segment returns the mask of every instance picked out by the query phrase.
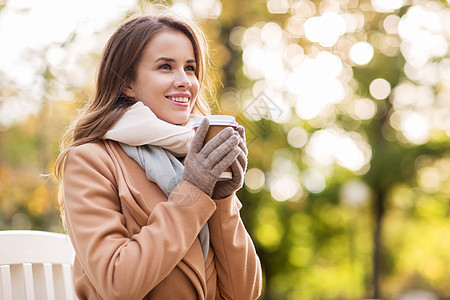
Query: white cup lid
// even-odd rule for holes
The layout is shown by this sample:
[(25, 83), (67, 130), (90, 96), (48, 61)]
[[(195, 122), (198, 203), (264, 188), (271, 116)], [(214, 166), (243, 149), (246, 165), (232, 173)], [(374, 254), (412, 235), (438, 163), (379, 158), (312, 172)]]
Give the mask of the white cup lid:
[(205, 117), (210, 121), (210, 125), (222, 126), (226, 126), (237, 127), (238, 125), (234, 116), (224, 115), (210, 115), (206, 116), (200, 116), (196, 117), (195, 124), (194, 122), (193, 128), (197, 128)]

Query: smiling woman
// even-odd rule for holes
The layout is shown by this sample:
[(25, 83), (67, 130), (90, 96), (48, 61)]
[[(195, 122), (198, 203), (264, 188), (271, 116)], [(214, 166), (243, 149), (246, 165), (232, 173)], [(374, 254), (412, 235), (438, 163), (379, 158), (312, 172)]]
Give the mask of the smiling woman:
[[(207, 115), (209, 111), (203, 92), (205, 88), (206, 48), (203, 35), (195, 24), (171, 14), (134, 17), (121, 25), (110, 38), (103, 53), (97, 79), (96, 93), (66, 136), (66, 141), (71, 144), (61, 152), (55, 167), (55, 173), (61, 179), (64, 192), (61, 207), (68, 233), (75, 248), (74, 280), (77, 299), (257, 299), (261, 292), (261, 267), (256, 251), (240, 217), (239, 210), (242, 206), (235, 193), (243, 186), (248, 154), (243, 126), (224, 129), (203, 146), (210, 125), (206, 118), (194, 132), (190, 124), (197, 114)], [(219, 175), (230, 166), (233, 178), (219, 182)]]

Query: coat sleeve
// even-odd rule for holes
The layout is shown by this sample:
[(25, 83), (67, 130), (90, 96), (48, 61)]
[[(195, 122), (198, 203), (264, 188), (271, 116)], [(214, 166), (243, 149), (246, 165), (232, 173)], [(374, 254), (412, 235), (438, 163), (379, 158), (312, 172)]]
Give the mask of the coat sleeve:
[(156, 205), (148, 218), (147, 223), (137, 235), (129, 236), (121, 210), (113, 163), (107, 152), (98, 145), (84, 145), (71, 150), (65, 162), (63, 185), (65, 197), (65, 219), (68, 232), (75, 249), (77, 259), (98, 294), (105, 299), (141, 299), (154, 287), (165, 278), (185, 255), (197, 237), (199, 231), (216, 209), (216, 204), (210, 198), (188, 182), (182, 181), (171, 195)]
[(246, 230), (240, 217), (239, 210), (241, 205), (235, 194), (226, 198), (216, 201), (217, 209), (208, 221), (211, 233), (211, 242), (215, 252), (216, 267), (218, 276), (218, 288), (220, 295), (220, 299), (247, 300), (256, 299), (260, 296), (262, 287), (262, 274), (260, 262), (251, 239)]

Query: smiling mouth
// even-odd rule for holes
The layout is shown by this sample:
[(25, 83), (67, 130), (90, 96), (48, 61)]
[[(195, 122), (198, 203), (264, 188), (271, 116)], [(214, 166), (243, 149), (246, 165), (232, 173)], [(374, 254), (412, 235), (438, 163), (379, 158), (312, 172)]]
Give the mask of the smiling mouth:
[(174, 102), (181, 103), (188, 103), (189, 101), (189, 97), (172, 97), (166, 96), (166, 98)]

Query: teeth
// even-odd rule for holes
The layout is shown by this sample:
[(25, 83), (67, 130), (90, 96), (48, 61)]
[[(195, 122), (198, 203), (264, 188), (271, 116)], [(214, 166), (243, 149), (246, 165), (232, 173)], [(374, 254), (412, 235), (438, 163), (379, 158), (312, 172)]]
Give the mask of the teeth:
[(187, 103), (189, 100), (189, 98), (187, 97), (169, 97), (170, 100), (183, 103)]

